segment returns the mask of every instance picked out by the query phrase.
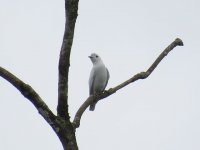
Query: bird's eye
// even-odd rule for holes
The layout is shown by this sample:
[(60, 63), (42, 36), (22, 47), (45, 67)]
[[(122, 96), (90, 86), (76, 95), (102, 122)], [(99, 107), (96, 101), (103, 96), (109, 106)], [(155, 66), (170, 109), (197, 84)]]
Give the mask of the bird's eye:
[(96, 55), (96, 59), (97, 58), (100, 56)]

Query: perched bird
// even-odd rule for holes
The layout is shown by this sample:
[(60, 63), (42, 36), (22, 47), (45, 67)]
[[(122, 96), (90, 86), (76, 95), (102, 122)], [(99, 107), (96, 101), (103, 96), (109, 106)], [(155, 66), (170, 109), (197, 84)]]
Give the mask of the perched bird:
[[(108, 70), (105, 66), (99, 55), (98, 55), (94, 53), (92, 53), (89, 57), (91, 60), (93, 64), (93, 67), (90, 74), (89, 81), (89, 94), (91, 95), (98, 94), (104, 91), (107, 85), (109, 78), (110, 75), (109, 74)], [(94, 111), (95, 107), (95, 106), (97, 102), (95, 102), (91, 104), (89, 109), (90, 111)]]

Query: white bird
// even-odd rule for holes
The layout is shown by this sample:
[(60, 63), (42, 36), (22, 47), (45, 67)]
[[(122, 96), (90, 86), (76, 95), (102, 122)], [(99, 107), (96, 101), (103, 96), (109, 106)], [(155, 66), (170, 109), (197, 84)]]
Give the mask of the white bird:
[[(92, 53), (89, 57), (91, 60), (93, 64), (93, 67), (90, 74), (89, 81), (89, 94), (91, 95), (98, 94), (104, 91), (107, 85), (109, 78), (110, 75), (109, 74), (108, 70), (105, 66), (99, 55), (98, 55), (94, 53)], [(89, 109), (90, 111), (94, 111), (95, 107), (95, 106), (97, 102), (95, 102), (91, 104)]]

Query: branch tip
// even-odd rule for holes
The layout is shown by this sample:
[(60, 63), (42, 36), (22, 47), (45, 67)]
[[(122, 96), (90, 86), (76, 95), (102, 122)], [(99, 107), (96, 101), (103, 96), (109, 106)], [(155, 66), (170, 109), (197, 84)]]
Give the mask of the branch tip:
[(184, 46), (183, 42), (180, 38), (176, 38), (175, 41), (177, 44), (177, 45), (182, 46)]

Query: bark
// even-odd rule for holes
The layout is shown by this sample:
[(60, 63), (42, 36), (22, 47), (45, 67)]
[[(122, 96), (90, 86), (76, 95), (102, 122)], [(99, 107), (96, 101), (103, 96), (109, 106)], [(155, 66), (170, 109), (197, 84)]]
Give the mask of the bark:
[(59, 116), (66, 119), (67, 120), (69, 120), (70, 117), (68, 111), (68, 76), (70, 64), (70, 57), (71, 49), (73, 41), (75, 24), (77, 16), (78, 6), (78, 0), (65, 0), (65, 15), (66, 19), (65, 26), (65, 31), (64, 33), (62, 45), (60, 53), (59, 66), (58, 68), (59, 72), (58, 92), (58, 103), (57, 110), (58, 116)]
[(73, 42), (74, 32), (76, 20), (78, 15), (77, 10), (78, 12), (78, 0), (65, 0), (65, 20), (66, 18), (65, 24), (65, 28), (62, 45), (60, 53), (60, 56), (58, 69), (59, 73), (58, 90), (58, 99), (57, 114), (60, 118), (63, 126), (58, 134), (57, 134), (63, 146), (64, 150), (78, 150), (78, 148), (75, 135), (75, 131), (70, 120), (70, 118), (68, 108), (68, 78), (70, 63), (70, 55)]

